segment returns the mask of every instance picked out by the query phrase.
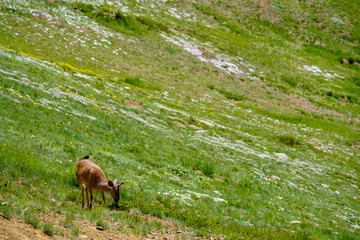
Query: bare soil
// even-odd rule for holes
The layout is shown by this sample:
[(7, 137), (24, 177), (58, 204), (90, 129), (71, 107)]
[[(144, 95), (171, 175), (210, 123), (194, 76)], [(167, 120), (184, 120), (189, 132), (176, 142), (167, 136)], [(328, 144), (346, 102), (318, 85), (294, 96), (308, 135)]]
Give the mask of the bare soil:
[(138, 108), (143, 108), (143, 107), (141, 103), (135, 100), (129, 99), (125, 99), (126, 103), (127, 103)]
[(57, 239), (65, 239), (64, 237), (58, 236), (51, 237), (47, 235), (41, 230), (33, 228), (31, 225), (27, 224), (22, 220), (18, 219), (8, 219), (2, 216), (0, 218), (0, 239), (3, 240), (7, 239), (12, 240), (31, 240), (36, 239), (40, 240)]
[[(74, 222), (81, 232), (77, 235), (75, 235), (69, 230), (61, 225), (65, 218), (63, 215), (46, 214), (42, 214), (37, 217), (42, 221), (51, 223), (64, 234), (54, 234), (50, 236), (44, 233), (43, 230), (34, 228), (30, 224), (26, 224), (23, 219), (15, 218), (10, 218), (0, 215), (0, 240), (54, 240), (73, 239), (82, 240), (86, 239), (93, 240), (112, 240), (119, 239), (128, 240), (132, 239), (136, 240), (143, 239), (200, 239), (206, 239), (204, 238), (192, 236), (188, 229), (180, 229), (172, 222), (148, 215), (140, 215), (141, 217), (150, 221), (159, 221), (163, 226), (167, 228), (167, 231), (163, 231), (155, 230), (145, 236), (143, 235), (137, 235), (127, 230), (127, 226), (122, 226), (123, 229), (130, 233), (124, 233), (108, 229), (100, 230), (97, 229), (97, 225), (87, 220), (75, 220)], [(109, 226), (113, 225), (117, 226), (120, 224), (115, 222), (111, 223), (109, 222)]]

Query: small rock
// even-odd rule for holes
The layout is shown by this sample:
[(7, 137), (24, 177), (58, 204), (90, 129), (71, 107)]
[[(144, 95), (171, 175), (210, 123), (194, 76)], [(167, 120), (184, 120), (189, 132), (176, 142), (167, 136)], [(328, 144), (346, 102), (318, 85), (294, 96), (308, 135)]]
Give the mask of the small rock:
[(2, 215), (2, 217), (8, 220), (11, 220), (8, 216)]
[(101, 231), (105, 230), (105, 228), (100, 226), (97, 226), (96, 228)]

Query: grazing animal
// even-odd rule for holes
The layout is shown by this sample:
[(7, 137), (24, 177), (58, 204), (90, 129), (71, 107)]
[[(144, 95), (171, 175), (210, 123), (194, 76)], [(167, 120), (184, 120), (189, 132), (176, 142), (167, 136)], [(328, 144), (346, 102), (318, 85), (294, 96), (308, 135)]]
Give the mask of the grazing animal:
[[(119, 198), (119, 191), (120, 187), (124, 182), (117, 184), (117, 179), (113, 180), (115, 181), (108, 180), (107, 181), (104, 172), (100, 169), (101, 168), (89, 160), (89, 156), (85, 156), (77, 163), (76, 168), (76, 176), (79, 184), (82, 190), (82, 207), (84, 207), (84, 187), (86, 191), (87, 206), (90, 210), (92, 207), (93, 194), (92, 190), (97, 190), (101, 192), (104, 204), (105, 200), (104, 192), (109, 192), (117, 205)], [(89, 199), (89, 193), (90, 195), (90, 202)], [(86, 188), (84, 185), (85, 182)]]

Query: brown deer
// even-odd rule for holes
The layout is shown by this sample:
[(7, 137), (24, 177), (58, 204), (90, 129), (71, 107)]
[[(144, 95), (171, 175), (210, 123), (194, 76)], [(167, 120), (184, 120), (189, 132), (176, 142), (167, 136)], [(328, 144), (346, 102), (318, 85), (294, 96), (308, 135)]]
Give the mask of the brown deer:
[[(124, 182), (117, 184), (117, 179), (114, 180), (114, 182), (110, 180), (106, 180), (105, 173), (100, 169), (101, 168), (89, 160), (89, 156), (85, 156), (77, 163), (76, 168), (76, 176), (79, 184), (82, 190), (82, 207), (84, 207), (84, 187), (86, 191), (87, 202), (87, 206), (90, 210), (92, 208), (92, 204), (93, 196), (92, 190), (97, 190), (101, 192), (104, 204), (105, 200), (104, 192), (109, 192), (117, 205), (119, 198), (119, 191), (120, 187)], [(90, 194), (90, 202), (89, 199), (89, 192)], [(85, 182), (86, 186), (83, 186)]]

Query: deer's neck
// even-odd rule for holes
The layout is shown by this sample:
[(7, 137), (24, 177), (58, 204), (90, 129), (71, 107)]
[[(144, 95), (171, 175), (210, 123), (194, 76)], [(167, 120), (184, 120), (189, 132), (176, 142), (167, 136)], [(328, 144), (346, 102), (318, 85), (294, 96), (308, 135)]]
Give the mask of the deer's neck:
[(111, 188), (108, 184), (106, 180), (104, 181), (99, 182), (96, 186), (96, 189), (94, 190), (97, 190), (109, 192), (111, 191)]

